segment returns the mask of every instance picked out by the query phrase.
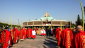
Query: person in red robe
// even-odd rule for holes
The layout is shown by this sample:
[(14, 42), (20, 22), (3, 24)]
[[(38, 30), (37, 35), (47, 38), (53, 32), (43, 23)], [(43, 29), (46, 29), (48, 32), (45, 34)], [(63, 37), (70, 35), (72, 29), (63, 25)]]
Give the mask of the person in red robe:
[(37, 29), (38, 31), (38, 26)]
[(25, 31), (23, 27), (21, 30), (20, 28), (19, 38), (20, 40), (24, 40), (25, 35)]
[(63, 43), (63, 38), (64, 30), (62, 30), (61, 35), (61, 40), (60, 44), (61, 48), (64, 48)]
[(27, 38), (26, 34), (27, 28), (24, 28), (25, 32), (25, 34), (24, 38), (26, 39)]
[(75, 34), (75, 48), (85, 48), (85, 32), (83, 31), (83, 27), (80, 25), (77, 26), (77, 32), (79, 32)]
[(18, 41), (19, 32), (17, 28), (18, 27), (15, 27), (12, 32), (12, 37), (13, 43), (17, 43)]
[(55, 36), (57, 40), (57, 32), (58, 32), (60, 28), (58, 27), (55, 31)]
[(9, 47), (9, 40), (11, 35), (7, 28), (7, 26), (3, 32), (2, 31), (1, 40), (1, 46), (2, 48), (6, 48)]
[(57, 31), (56, 38), (58, 41), (58, 47), (60, 45), (61, 39), (61, 31), (62, 33), (61, 28), (58, 28)]
[(55, 34), (56, 30), (55, 26), (52, 31), (53, 31), (53, 36), (57, 36)]
[(12, 30), (11, 28), (10, 33), (11, 34), (10, 39), (9, 46), (12, 46)]
[(30, 27), (26, 32), (28, 38), (31, 38), (32, 36), (32, 29)]
[(1, 42), (1, 35), (3, 31), (1, 28), (0, 33), (0, 44)]
[(66, 48), (73, 48), (72, 44), (73, 38), (73, 32), (67, 27), (69, 26), (66, 26), (64, 31), (63, 32), (62, 34), (61, 32), (61, 38), (63, 38), (63, 42), (61, 43), (63, 43), (63, 47), (61, 48), (65, 47)]

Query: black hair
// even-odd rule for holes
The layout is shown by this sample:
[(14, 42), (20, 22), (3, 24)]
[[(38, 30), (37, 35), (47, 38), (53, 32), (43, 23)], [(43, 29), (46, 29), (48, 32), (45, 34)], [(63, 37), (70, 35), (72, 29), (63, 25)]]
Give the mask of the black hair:
[(8, 27), (5, 27), (5, 29), (8, 29)]
[(68, 28), (68, 25), (66, 23), (65, 28)]

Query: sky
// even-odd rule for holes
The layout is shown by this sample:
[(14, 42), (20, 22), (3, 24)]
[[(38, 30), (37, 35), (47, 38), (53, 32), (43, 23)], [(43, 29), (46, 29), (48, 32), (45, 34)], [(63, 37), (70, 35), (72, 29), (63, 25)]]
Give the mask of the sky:
[[(31, 20), (39, 19), (44, 16), (44, 15), (46, 12), (47, 11), (51, 17), (52, 17), (57, 20), (61, 20), (59, 19), (64, 20), (72, 21), (74, 24), (77, 19), (78, 14), (79, 14), (81, 19), (82, 19), (82, 15), (81, 8), (79, 0), (0, 0), (0, 22), (9, 23), (10, 25), (11, 21), (11, 13), (12, 15), (12, 20), (13, 24), (18, 24), (18, 18), (19, 20), (19, 25), (22, 21), (23, 22)], [(82, 5), (84, 8), (85, 4), (85, 0), (81, 0)]]

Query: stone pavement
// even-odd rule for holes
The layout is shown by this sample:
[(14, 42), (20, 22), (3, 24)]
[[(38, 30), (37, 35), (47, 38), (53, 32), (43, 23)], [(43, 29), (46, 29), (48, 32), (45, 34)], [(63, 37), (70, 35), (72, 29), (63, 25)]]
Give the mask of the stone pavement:
[(53, 37), (47, 37), (46, 39), (46, 36), (36, 36), (36, 39), (32, 40), (34, 39), (25, 39), (24, 41), (20, 41), (20, 43), (15, 44), (10, 48), (61, 48), (57, 46), (57, 42), (55, 38), (56, 37), (51, 36)]

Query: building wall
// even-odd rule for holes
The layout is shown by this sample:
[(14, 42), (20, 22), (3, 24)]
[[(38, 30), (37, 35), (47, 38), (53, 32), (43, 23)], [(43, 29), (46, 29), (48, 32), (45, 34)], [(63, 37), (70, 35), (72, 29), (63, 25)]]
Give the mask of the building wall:
[(62, 22), (62, 27), (63, 26), (67, 25), (65, 24), (69, 25), (71, 24), (67, 21), (64, 21), (59, 22), (61, 21), (49, 21), (47, 25), (46, 22), (47, 21), (31, 21), (29, 22), (23, 22), (23, 26), (26, 26), (24, 27), (29, 26), (61, 26), (61, 23)]

